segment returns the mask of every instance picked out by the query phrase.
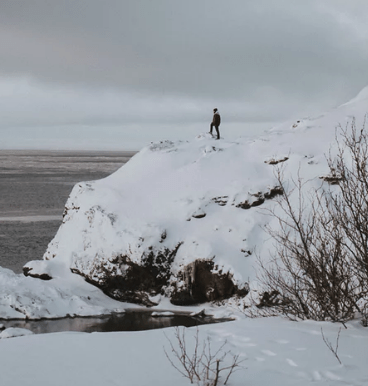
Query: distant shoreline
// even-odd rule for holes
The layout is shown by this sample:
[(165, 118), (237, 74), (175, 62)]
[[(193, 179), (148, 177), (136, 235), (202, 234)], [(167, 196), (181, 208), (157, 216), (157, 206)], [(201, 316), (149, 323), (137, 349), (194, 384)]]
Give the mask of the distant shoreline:
[(37, 222), (43, 221), (41, 222), (52, 221), (59, 221), (59, 223), (62, 219), (62, 215), (30, 215), (28, 216), (8, 216), (0, 217), (0, 223), (9, 222), (20, 222), (24, 223)]
[(69, 150), (67, 149), (63, 150), (57, 149), (59, 150), (47, 149), (0, 149), (0, 154), (5, 155), (16, 155), (16, 153), (20, 154), (29, 155), (33, 156), (39, 154), (48, 155), (57, 154), (61, 156), (75, 155), (77, 154), (81, 155), (81, 154), (90, 156), (91, 155), (95, 156), (96, 155), (101, 155), (105, 154), (131, 157), (132, 156), (139, 152), (139, 150), (73, 150)]

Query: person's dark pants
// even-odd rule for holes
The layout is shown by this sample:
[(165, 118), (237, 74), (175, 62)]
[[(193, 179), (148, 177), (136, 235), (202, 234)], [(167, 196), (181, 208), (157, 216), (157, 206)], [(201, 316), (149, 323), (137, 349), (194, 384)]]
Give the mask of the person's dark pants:
[(210, 132), (212, 135), (213, 127), (215, 127), (217, 134), (217, 139), (220, 139), (219, 126), (220, 125), (216, 125), (213, 123), (211, 123), (210, 128)]

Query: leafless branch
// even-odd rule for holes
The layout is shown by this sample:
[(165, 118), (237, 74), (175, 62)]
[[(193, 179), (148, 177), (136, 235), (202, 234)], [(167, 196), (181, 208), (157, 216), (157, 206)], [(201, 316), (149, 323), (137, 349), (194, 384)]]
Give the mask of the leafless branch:
[(342, 363), (338, 355), (338, 348), (340, 335), (341, 331), (341, 327), (339, 328), (338, 335), (337, 335), (335, 347), (333, 347), (331, 342), (326, 338), (325, 338), (322, 327), (321, 328), (321, 332), (323, 340), (326, 345), (329, 349), (334, 355), (337, 359), (340, 364), (342, 364)]
[(229, 351), (225, 351), (226, 341), (215, 351), (212, 350), (210, 338), (208, 337), (202, 341), (199, 340), (199, 332), (198, 327), (194, 339), (194, 347), (191, 355), (186, 343), (185, 328), (175, 327), (175, 339), (174, 343), (164, 334), (169, 343), (171, 355), (164, 349), (165, 354), (170, 364), (183, 376), (189, 379), (191, 383), (204, 386), (218, 386), (221, 373), (225, 373), (226, 377), (223, 385), (226, 385), (231, 375), (236, 371), (242, 368), (241, 363), (245, 360), (240, 360), (238, 355), (234, 355)]
[(291, 189), (284, 182), (283, 170), (276, 166), (275, 174), (278, 184), (283, 188), (283, 195), (278, 199), (276, 208), (269, 211), (278, 221), (279, 229), (265, 228), (275, 241), (275, 249), (267, 262), (259, 259), (260, 273), (259, 277), (265, 288), (262, 298), (258, 305), (259, 309), (272, 308), (294, 320), (302, 319), (329, 320), (343, 322), (352, 318), (355, 311), (359, 310), (358, 301), (362, 293), (361, 282), (352, 268), (350, 251), (346, 246), (346, 233), (340, 217), (332, 207), (330, 193), (324, 189), (316, 189), (306, 192), (305, 183), (299, 175), (297, 180), (292, 181)]

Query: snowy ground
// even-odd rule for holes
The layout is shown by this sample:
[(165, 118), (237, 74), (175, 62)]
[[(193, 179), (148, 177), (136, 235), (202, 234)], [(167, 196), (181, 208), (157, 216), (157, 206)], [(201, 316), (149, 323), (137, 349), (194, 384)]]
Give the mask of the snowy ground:
[[(136, 386), (169, 385), (184, 386), (190, 384), (189, 380), (183, 377), (169, 364), (164, 352), (164, 345), (169, 353), (169, 345), (165, 334), (175, 346), (174, 328), (141, 332), (91, 333), (58, 333), (27, 336), (1, 340), (0, 344), (1, 384), (8, 386), (58, 386), (73, 385), (84, 386), (119, 385)], [(226, 340), (228, 349), (234, 354), (239, 354), (244, 368), (233, 374), (228, 382), (229, 386), (242, 385), (262, 386), (269, 385), (281, 386), (296, 385), (302, 386), (323, 385), (345, 385), (364, 386), (368, 384), (367, 354), (368, 340), (368, 329), (363, 327), (357, 322), (347, 323), (347, 329), (342, 328), (339, 341), (338, 355), (342, 363), (341, 365), (322, 340), (321, 327), (326, 338), (335, 346), (337, 334), (341, 325), (328, 323), (306, 322), (292, 322), (279, 318), (267, 318), (263, 319), (246, 319), (214, 325), (199, 326), (199, 335), (201, 340), (209, 336), (214, 350)], [(186, 333), (189, 353), (193, 347), (195, 328), (189, 328)]]
[[(287, 123), (270, 131), (268, 135), (256, 140), (243, 139), (236, 142), (213, 140), (207, 136), (201, 136), (194, 141), (175, 144), (164, 143), (163, 149), (157, 144), (145, 149), (122, 169), (108, 178), (95, 182), (96, 194), (85, 184), (75, 188), (75, 199), (82, 198), (65, 219), (74, 225), (62, 227), (49, 250), (50, 260), (34, 264), (35, 272), (51, 272), (54, 279), (46, 282), (21, 276), (4, 269), (0, 270), (0, 316), (4, 318), (51, 317), (66, 315), (89, 315), (121, 310), (128, 306), (108, 298), (80, 277), (70, 273), (70, 265), (77, 252), (81, 261), (95, 255), (97, 251), (118, 253), (137, 235), (146, 232), (148, 242), (161, 234), (160, 229), (171, 229), (164, 243), (175, 243), (183, 231), (188, 230), (187, 247), (182, 249), (180, 258), (185, 262), (194, 254), (212, 256), (215, 250), (218, 264), (233, 270), (241, 281), (255, 275), (254, 257), (244, 256), (242, 249), (262, 244), (266, 240), (259, 225), (263, 224), (255, 210), (244, 211), (231, 204), (254, 197), (253, 193), (267, 187), (274, 181), (273, 170), (267, 161), (288, 157), (286, 169), (288, 176), (293, 175), (302, 167), (303, 177), (312, 181), (316, 186), (321, 184), (320, 176), (328, 171), (325, 156), (334, 140), (336, 124), (340, 123), (344, 126), (355, 116), (360, 127), (368, 105), (368, 87), (357, 98), (336, 110), (316, 118), (309, 118)], [(163, 332), (174, 343), (174, 328), (160, 330), (132, 333), (64, 333), (22, 336), (0, 341), (0, 383), (7, 386), (30, 385), (171, 385), (182, 386), (190, 384), (168, 362), (163, 349), (168, 343)], [(214, 348), (226, 340), (230, 351), (244, 359), (244, 369), (234, 374), (227, 385), (302, 385), (347, 385), (362, 386), (368, 384), (368, 329), (361, 326), (357, 320), (346, 324), (347, 328), (342, 327), (338, 348), (340, 363), (322, 340), (321, 327), (326, 337), (334, 347), (341, 325), (324, 322), (291, 322), (283, 318), (249, 319), (240, 314), (238, 321), (199, 327), (201, 337), (210, 336)], [(96, 205), (96, 196), (109, 215), (119, 209), (117, 218), (105, 216), (103, 210), (91, 227), (86, 216), (91, 205)], [(212, 197), (229, 196), (229, 206), (216, 206), (212, 201)], [(164, 297), (158, 300), (161, 309), (175, 310)], [(232, 311), (229, 306), (217, 311), (217, 316), (228, 316)], [(205, 207), (208, 215), (201, 219), (191, 216)], [(0, 337), (19, 335), (23, 331), (5, 330)], [(188, 350), (194, 342), (191, 336), (196, 330), (192, 328), (188, 330)], [(147, 162), (156, 162), (156, 176), (147, 166)], [(196, 236), (197, 244), (190, 242), (192, 233)], [(128, 232), (115, 232), (119, 225)], [(85, 196), (78, 195), (79, 188), (86, 191)], [(145, 217), (137, 218), (137, 207)], [(152, 195), (152, 181), (159, 181), (155, 185)], [(147, 200), (147, 192), (151, 192), (150, 198), (154, 201)], [(152, 221), (147, 226), (139, 221)], [(88, 234), (82, 241), (79, 236)], [(136, 229), (131, 228), (135, 221)]]

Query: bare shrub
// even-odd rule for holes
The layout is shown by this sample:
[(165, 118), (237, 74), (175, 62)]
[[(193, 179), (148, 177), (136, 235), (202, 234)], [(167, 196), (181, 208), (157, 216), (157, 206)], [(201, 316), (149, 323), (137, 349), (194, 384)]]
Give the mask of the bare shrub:
[(350, 264), (350, 268), (354, 270), (356, 276), (359, 280), (361, 294), (368, 294), (368, 135), (364, 123), (360, 131), (356, 126), (354, 118), (350, 125), (345, 128), (340, 127), (339, 131), (342, 139), (336, 138), (338, 150), (337, 157), (329, 156), (328, 161), (331, 172), (339, 176), (337, 183), (339, 188), (337, 193), (330, 194), (332, 204), (330, 210), (343, 231), (344, 237), (342, 241), (351, 258)]
[[(331, 152), (327, 160), (331, 175), (325, 180), (333, 184), (312, 192), (308, 198), (303, 190), (303, 181), (299, 178), (291, 190), (287, 191), (282, 176), (282, 169), (276, 168), (276, 176), (285, 193), (278, 201), (278, 211), (270, 211), (278, 220), (280, 228), (276, 231), (267, 229), (276, 242), (276, 251), (271, 257), (271, 265), (260, 261), (262, 269), (262, 281), (266, 286), (266, 292), (273, 295), (273, 304), (268, 305), (293, 318), (323, 320), (344, 321), (353, 317), (356, 310), (362, 314), (362, 325), (367, 325), (368, 273), (368, 135), (364, 123), (361, 129), (357, 129), (354, 118), (344, 129), (340, 126), (336, 136), (337, 154), (333, 156)], [(298, 204), (291, 203), (292, 195), (298, 195)]]
[(169, 353), (164, 349), (166, 357), (172, 366), (183, 376), (189, 379), (191, 383), (204, 386), (215, 386), (220, 385), (220, 377), (224, 373), (224, 382), (221, 384), (226, 385), (231, 375), (240, 368), (243, 360), (239, 360), (239, 355), (234, 355), (229, 351), (225, 351), (226, 341), (215, 351), (212, 350), (210, 338), (200, 341), (198, 327), (194, 336), (194, 349), (188, 349), (187, 339), (185, 333), (185, 328), (175, 327), (175, 340), (171, 341), (165, 334), (171, 348)]
[(363, 327), (368, 327), (368, 303), (367, 299), (364, 299), (364, 300), (361, 312), (362, 316), (361, 323)]
[[(351, 268), (349, 251), (345, 246), (344, 240), (345, 234), (338, 218), (333, 215), (333, 211), (329, 210), (330, 202), (323, 190), (314, 190), (307, 200), (303, 192), (303, 182), (300, 178), (294, 182), (293, 188), (288, 191), (283, 180), (282, 169), (276, 168), (276, 177), (284, 192), (278, 200), (278, 208), (282, 211), (271, 210), (272, 215), (277, 218), (279, 227), (277, 231), (267, 227), (268, 232), (276, 242), (275, 250), (271, 257), (270, 263), (259, 260), (261, 268), (261, 281), (265, 287), (267, 293), (274, 294), (271, 306), (292, 319), (303, 319), (345, 321), (351, 319), (357, 309), (358, 291), (359, 286)], [(298, 202), (296, 206), (292, 204), (291, 199), (292, 194), (297, 194)]]

